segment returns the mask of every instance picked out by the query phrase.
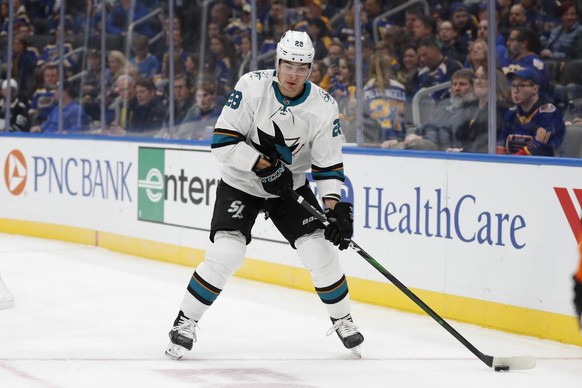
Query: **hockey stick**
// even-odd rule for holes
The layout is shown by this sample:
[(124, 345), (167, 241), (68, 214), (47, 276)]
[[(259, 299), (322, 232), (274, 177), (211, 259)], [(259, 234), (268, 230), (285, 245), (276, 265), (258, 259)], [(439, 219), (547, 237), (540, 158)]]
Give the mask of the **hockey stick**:
[[(524, 356), (496, 357), (484, 354), (466, 339), (447, 322), (441, 317), (378, 262), (363, 249), (352, 239), (349, 246), (354, 250), (415, 303), (476, 356), (488, 366), (494, 368), (495, 371), (506, 371), (512, 369), (520, 370), (533, 369), (536, 365), (536, 359), (532, 356), (528, 355)], [(326, 226), (329, 224), (324, 214), (314, 207), (295, 191), (290, 190), (290, 197), (292, 198)]]

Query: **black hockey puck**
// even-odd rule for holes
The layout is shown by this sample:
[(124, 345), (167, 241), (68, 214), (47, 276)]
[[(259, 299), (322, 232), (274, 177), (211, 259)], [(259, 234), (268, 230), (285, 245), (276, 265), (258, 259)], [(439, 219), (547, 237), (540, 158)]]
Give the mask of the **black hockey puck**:
[(509, 366), (505, 365), (497, 365), (499, 366), (495, 366), (494, 369), (497, 372), (509, 372), (510, 368)]

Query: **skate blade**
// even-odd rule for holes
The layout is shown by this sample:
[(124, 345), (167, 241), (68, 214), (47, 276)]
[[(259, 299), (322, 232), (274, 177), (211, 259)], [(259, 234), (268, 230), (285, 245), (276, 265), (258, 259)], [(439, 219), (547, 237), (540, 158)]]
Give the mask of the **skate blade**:
[(185, 352), (186, 349), (181, 346), (174, 344), (170, 342), (167, 347), (166, 352), (165, 350), (165, 355), (171, 359), (176, 360), (180, 360), (183, 356)]
[(355, 347), (350, 349), (353, 354), (359, 358), (362, 358), (361, 350), (361, 346), (359, 345)]

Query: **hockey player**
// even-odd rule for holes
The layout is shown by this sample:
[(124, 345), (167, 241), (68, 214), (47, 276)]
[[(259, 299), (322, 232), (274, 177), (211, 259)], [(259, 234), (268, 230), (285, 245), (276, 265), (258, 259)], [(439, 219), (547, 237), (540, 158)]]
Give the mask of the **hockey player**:
[(540, 96), (540, 82), (537, 72), (529, 68), (519, 70), (508, 75), (511, 80), (511, 93), (514, 106), (509, 109), (505, 115), (497, 144), (497, 154), (504, 154), (546, 156), (554, 156), (554, 150), (562, 143), (565, 131), (565, 127), (563, 118), (557, 107)]
[[(191, 350), (196, 338), (197, 323), (221, 292), (229, 278), (242, 264), (247, 245), (251, 240), (251, 231), (258, 213), (263, 210), (296, 251), (303, 264), (310, 272), (317, 293), (327, 308), (333, 325), (328, 333), (336, 332), (345, 347), (359, 355), (359, 345), (365, 340), (351, 319), (347, 281), (339, 263), (338, 254), (329, 241), (343, 250), (349, 246), (353, 231), (352, 204), (341, 201), (341, 187), (344, 177), (341, 149), (342, 138), (337, 103), (327, 92), (308, 81), (314, 58), (314, 49), (308, 33), (290, 30), (283, 34), (277, 46), (275, 69), (251, 72), (241, 77), (227, 101), (215, 126), (211, 149), (220, 163), (222, 181), (218, 184), (210, 235), (212, 243), (206, 252), (204, 261), (198, 266), (190, 280), (172, 329), (166, 355), (173, 359), (180, 359), (186, 350)], [(320, 208), (317, 201), (306, 180), (305, 171), (310, 168), (325, 206), (329, 225), (325, 226), (287, 196), (293, 189), (315, 207)]]

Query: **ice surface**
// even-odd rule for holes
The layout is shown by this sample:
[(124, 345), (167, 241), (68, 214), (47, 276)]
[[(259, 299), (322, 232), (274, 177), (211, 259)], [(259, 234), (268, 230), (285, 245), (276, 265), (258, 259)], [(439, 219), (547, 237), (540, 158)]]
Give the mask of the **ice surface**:
[(534, 370), (496, 373), (485, 365), (428, 316), (405, 313), (354, 302), (352, 314), (366, 339), (362, 346), (363, 359), (358, 359), (343, 347), (336, 336), (325, 337), (325, 332), (332, 325), (323, 306), (315, 294), (233, 278), (200, 323), (199, 340), (180, 362), (169, 360), (164, 355), (168, 332), (193, 269), (121, 254), (93, 247), (0, 233), (0, 272), (16, 300), (13, 308), (0, 311), (0, 388), (65, 387), (162, 387), (166, 388), (193, 387), (306, 387), (432, 387), (542, 388), (579, 387), (582, 383), (582, 348), (494, 331), (451, 321), (452, 325), (482, 352), (495, 356), (535, 355), (539, 362)]

